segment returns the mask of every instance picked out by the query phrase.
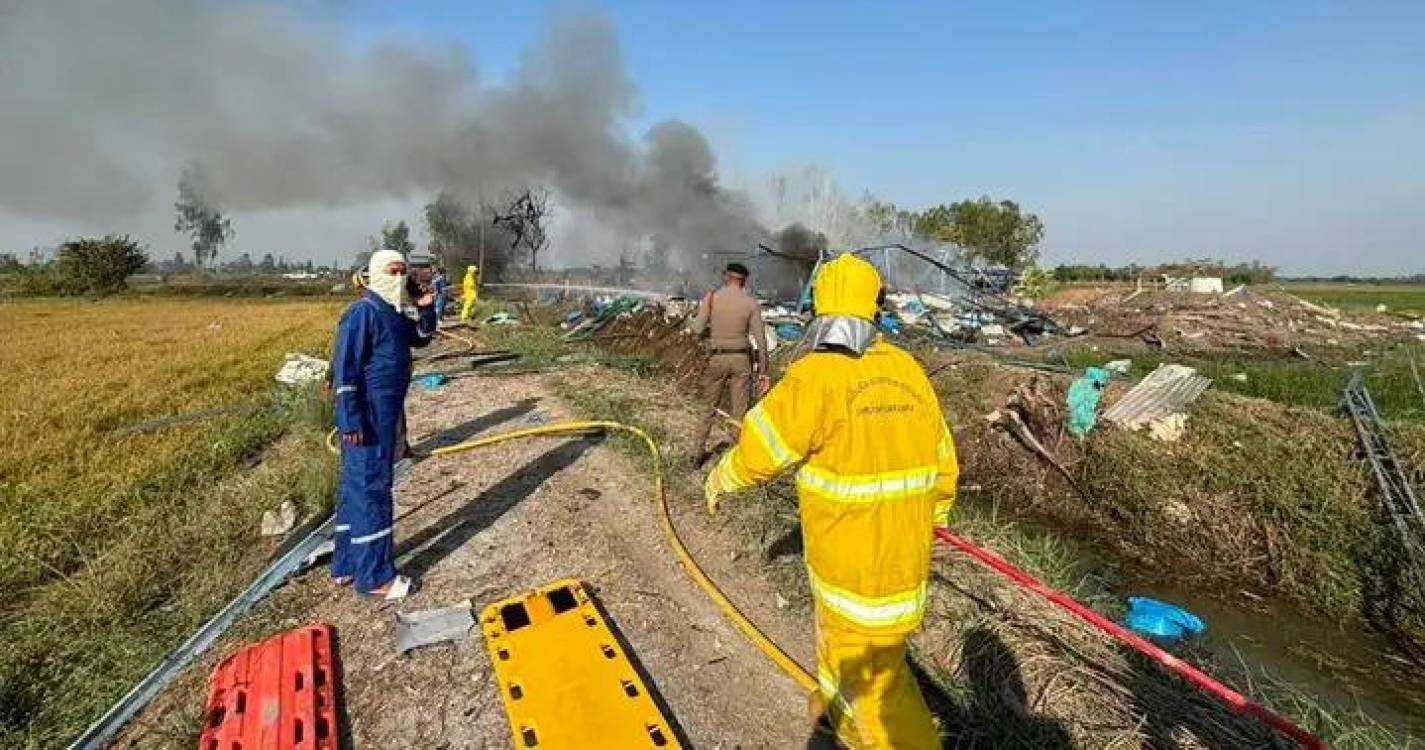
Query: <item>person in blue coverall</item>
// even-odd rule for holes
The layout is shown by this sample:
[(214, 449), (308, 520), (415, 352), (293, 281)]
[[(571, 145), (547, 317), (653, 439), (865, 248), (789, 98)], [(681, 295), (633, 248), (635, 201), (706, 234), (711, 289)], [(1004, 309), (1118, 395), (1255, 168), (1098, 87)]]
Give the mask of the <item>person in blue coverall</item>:
[(449, 294), (449, 281), (442, 266), (436, 266), (433, 281), (433, 286), (435, 294), (435, 314), (437, 319), (443, 318)]
[(360, 594), (388, 599), (402, 599), (411, 589), (411, 580), (397, 574), (394, 564), (392, 473), (400, 452), (397, 441), (412, 370), (410, 348), (427, 345), (437, 326), (432, 294), (425, 294), (413, 302), (406, 274), (406, 260), (399, 252), (381, 250), (373, 254), (368, 267), (369, 278), (364, 294), (343, 313), (337, 331), (332, 360), (332, 379), (337, 425), (342, 447), (341, 481), (335, 528), (332, 576), (340, 584), (353, 583)]

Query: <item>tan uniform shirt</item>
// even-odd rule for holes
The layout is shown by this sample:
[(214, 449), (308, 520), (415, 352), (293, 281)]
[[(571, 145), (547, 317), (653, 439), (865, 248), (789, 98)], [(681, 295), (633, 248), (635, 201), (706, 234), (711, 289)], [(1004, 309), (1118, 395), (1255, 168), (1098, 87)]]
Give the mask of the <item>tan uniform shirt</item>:
[(749, 334), (755, 342), (760, 371), (767, 374), (767, 349), (766, 330), (760, 312), (760, 304), (741, 287), (726, 285), (704, 297), (700, 303), (697, 315), (692, 325), (693, 332), (700, 335), (705, 328), (709, 329), (709, 341), (711, 349), (747, 349)]

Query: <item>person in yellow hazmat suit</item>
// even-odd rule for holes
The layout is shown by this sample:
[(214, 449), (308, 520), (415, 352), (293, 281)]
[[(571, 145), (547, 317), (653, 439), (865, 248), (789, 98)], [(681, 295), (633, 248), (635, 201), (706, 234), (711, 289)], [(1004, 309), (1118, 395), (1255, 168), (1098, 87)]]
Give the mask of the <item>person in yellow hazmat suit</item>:
[(460, 321), (469, 321), (472, 317), (478, 294), (478, 267), (472, 264), (468, 267), (462, 283), (462, 307), (460, 317)]
[(812, 710), (829, 721), (841, 742), (852, 748), (939, 748), (937, 731), (907, 662), (906, 639), (921, 623), (926, 606), (933, 525), (945, 523), (955, 498), (958, 467), (954, 443), (927, 375), (909, 354), (881, 339), (873, 322), (882, 283), (874, 266), (856, 256), (843, 255), (823, 265), (815, 279), (809, 353), (788, 367), (782, 380), (744, 417), (739, 443), (715, 466), (704, 484), (708, 511), (715, 515), (722, 495), (755, 486), (795, 466), (805, 555), (814, 602), (819, 695), (813, 696)]

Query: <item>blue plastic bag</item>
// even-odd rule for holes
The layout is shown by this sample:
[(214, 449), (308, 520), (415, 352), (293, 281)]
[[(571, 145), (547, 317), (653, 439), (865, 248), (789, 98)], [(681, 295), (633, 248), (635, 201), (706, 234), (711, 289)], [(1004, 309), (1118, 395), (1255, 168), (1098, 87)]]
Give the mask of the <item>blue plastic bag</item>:
[(1067, 394), (1068, 414), (1068, 430), (1075, 438), (1082, 438), (1095, 426), (1097, 415), (1097, 408), (1111, 374), (1105, 369), (1097, 367), (1090, 367), (1085, 370), (1084, 376), (1076, 380), (1070, 387)]
[(429, 373), (415, 378), (415, 381), (421, 385), (427, 391), (435, 390), (447, 382), (448, 378), (444, 373)]
[(1141, 636), (1173, 641), (1205, 632), (1205, 623), (1195, 615), (1177, 606), (1146, 597), (1130, 597), (1128, 601), (1129, 609), (1123, 624), (1128, 628)]

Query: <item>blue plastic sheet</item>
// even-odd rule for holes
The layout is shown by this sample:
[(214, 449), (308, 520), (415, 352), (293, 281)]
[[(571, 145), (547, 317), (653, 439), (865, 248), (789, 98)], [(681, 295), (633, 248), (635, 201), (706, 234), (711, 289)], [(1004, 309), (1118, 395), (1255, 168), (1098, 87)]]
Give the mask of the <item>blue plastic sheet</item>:
[(802, 326), (792, 323), (778, 323), (774, 327), (777, 338), (782, 341), (796, 341), (801, 339), (804, 334), (804, 330)]
[(1129, 629), (1142, 636), (1170, 641), (1176, 641), (1188, 636), (1199, 635), (1207, 629), (1205, 623), (1195, 615), (1177, 606), (1154, 599), (1143, 597), (1130, 597), (1128, 601), (1129, 609), (1123, 624)]
[(1068, 413), (1068, 430), (1075, 438), (1083, 438), (1096, 424), (1098, 405), (1111, 374), (1105, 369), (1097, 367), (1090, 367), (1085, 370), (1085, 374), (1071, 385), (1067, 393)]

